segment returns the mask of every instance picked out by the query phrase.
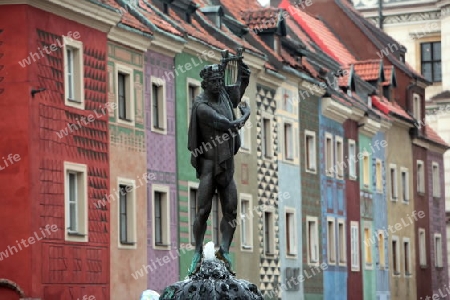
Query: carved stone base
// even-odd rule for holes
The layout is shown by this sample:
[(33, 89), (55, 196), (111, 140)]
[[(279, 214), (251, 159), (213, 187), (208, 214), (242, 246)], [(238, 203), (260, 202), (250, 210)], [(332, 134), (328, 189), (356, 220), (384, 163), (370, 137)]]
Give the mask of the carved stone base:
[(204, 260), (201, 265), (200, 270), (189, 278), (166, 287), (160, 297), (160, 300), (235, 300), (263, 300), (263, 297), (257, 286), (245, 280), (237, 279), (229, 272), (222, 261), (216, 259), (214, 260)]

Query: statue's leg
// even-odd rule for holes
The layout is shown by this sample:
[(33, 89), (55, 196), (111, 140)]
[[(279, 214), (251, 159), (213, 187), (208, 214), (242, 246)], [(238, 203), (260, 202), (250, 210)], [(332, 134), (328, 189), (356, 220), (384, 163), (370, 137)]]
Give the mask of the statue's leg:
[(220, 198), (222, 211), (223, 216), (220, 224), (220, 228), (222, 236), (221, 249), (226, 253), (228, 253), (236, 228), (237, 208), (237, 193), (236, 184), (233, 178), (226, 187), (218, 187), (218, 190)]
[(217, 186), (214, 184), (213, 175), (213, 161), (209, 160), (203, 160), (202, 165), (202, 169), (199, 186), (197, 194), (197, 204), (198, 209), (195, 221), (193, 227), (196, 246), (195, 253), (202, 253), (204, 238), (205, 233), (207, 228), (207, 222), (212, 206), (212, 199)]

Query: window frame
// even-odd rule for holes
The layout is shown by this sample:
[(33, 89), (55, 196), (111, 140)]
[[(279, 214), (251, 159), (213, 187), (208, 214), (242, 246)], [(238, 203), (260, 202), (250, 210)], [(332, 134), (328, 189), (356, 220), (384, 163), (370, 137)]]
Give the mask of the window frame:
[[(368, 270), (372, 270), (374, 265), (373, 260), (373, 246), (371, 242), (373, 237), (372, 235), (372, 231), (371, 224), (367, 223), (368, 224), (364, 224), (364, 228), (363, 232), (364, 236), (364, 246), (365, 244), (364, 251), (364, 261), (365, 269)], [(366, 231), (368, 234), (367, 238), (366, 236)]]
[[(88, 220), (88, 169), (86, 164), (80, 164), (64, 161), (64, 189), (65, 193), (64, 197), (65, 213), (65, 240), (73, 242), (88, 242), (88, 232), (89, 234)], [(69, 195), (69, 183), (68, 174), (73, 173), (77, 174), (77, 195), (76, 193), (77, 201), (77, 230), (75, 233), (69, 229), (70, 214)]]
[[(435, 233), (434, 236), (434, 249), (435, 267), (438, 268), (443, 268), (443, 252), (442, 235), (439, 233)], [(438, 240), (440, 243), (440, 248), (438, 242)]]
[(427, 267), (427, 263), (426, 246), (426, 232), (424, 228), (420, 228), (418, 229), (419, 249), (419, 263), (421, 268)]
[[(191, 115), (190, 107), (191, 105), (190, 100), (191, 102), (190, 95), (190, 88), (191, 86), (196, 88), (197, 90), (196, 96), (198, 96), (201, 92), (201, 83), (200, 81), (193, 78), (187, 78), (186, 81), (186, 96), (187, 94), (186, 100), (187, 108), (186, 106), (187, 116), (187, 128), (189, 128), (190, 121)], [(192, 100), (195, 101), (195, 98)]]
[[(404, 265), (404, 271), (405, 277), (409, 277), (412, 276), (413, 272), (412, 274), (411, 255), (411, 246), (410, 239), (405, 237), (403, 239), (403, 249), (404, 255), (403, 259)], [(406, 246), (407, 244), (407, 248)]]
[[(135, 125), (135, 96), (134, 85), (135, 87), (134, 80), (134, 70), (127, 66), (120, 64), (115, 63), (115, 83), (116, 81), (115, 90), (115, 99), (117, 110), (117, 122), (121, 124), (133, 126)], [(119, 87), (119, 74), (125, 75), (125, 91), (126, 97), (125, 102), (126, 108), (126, 118), (124, 119), (120, 117)], [(129, 110), (129, 115), (127, 112)]]
[(370, 189), (370, 179), (371, 175), (370, 168), (370, 156), (368, 152), (366, 150), (363, 154), (362, 166), (363, 168), (362, 181), (364, 188), (369, 189)]
[[(247, 122), (239, 131), (240, 136), (241, 140), (241, 144), (240, 151), (246, 153), (251, 153), (252, 151), (251, 132), (251, 128), (253, 127), (247, 127)], [(246, 102), (250, 109), (250, 98), (245, 96), (243, 96), (241, 102)]]
[(378, 266), (380, 270), (384, 270), (386, 268), (385, 243), (384, 231), (382, 230), (378, 230), (377, 239), (378, 237), (378, 249), (379, 261)]
[[(171, 208), (170, 187), (166, 185), (158, 184), (152, 184), (152, 243), (153, 249), (160, 250), (171, 250)], [(155, 229), (156, 231), (155, 221), (156, 217), (155, 212), (155, 193), (159, 193), (163, 195), (163, 199), (160, 200), (165, 202), (161, 204), (161, 228), (162, 232), (161, 232), (163, 240), (161, 244), (156, 243), (156, 236)]]
[[(297, 257), (298, 253), (298, 249), (297, 245), (298, 243), (297, 232), (297, 223), (296, 212), (295, 208), (289, 207), (285, 207), (285, 237), (286, 253), (286, 257), (290, 258), (294, 258)], [(293, 224), (291, 224), (287, 221), (291, 220)], [(289, 248), (288, 245), (292, 245)], [(292, 225), (292, 228), (288, 228), (291, 227)], [(287, 216), (290, 215), (290, 217)]]
[(414, 118), (420, 122), (418, 122), (419, 128), (420, 128), (422, 124), (421, 119), (421, 98), (419, 94), (415, 93), (413, 93), (413, 105), (412, 109)]
[[(423, 194), (425, 193), (425, 166), (424, 161), (420, 160), (417, 160), (416, 169), (417, 167), (416, 175), (417, 173), (417, 183), (416, 181), (417, 191), (418, 193)], [(419, 165), (420, 167), (421, 170), (419, 170)]]
[(337, 263), (337, 252), (338, 252), (336, 248), (336, 222), (335, 218), (331, 217), (327, 217), (326, 235), (327, 239), (327, 258), (328, 264), (332, 265), (336, 265)]
[[(315, 174), (317, 174), (317, 154), (316, 156), (317, 151), (316, 132), (308, 130), (304, 130), (305, 151), (305, 172)], [(312, 153), (312, 157), (310, 151), (308, 148), (309, 144), (308, 141), (308, 137), (312, 138), (312, 141), (314, 150)], [(310, 162), (312, 162), (314, 168), (309, 168), (310, 166)], [(310, 154), (309, 156), (307, 155)]]
[[(261, 142), (262, 146), (261, 150), (262, 154), (262, 158), (266, 160), (273, 160), (274, 158), (274, 152), (272, 140), (273, 123), (272, 117), (271, 115), (264, 113), (263, 113), (261, 117)], [(267, 135), (266, 125), (265, 121), (268, 121), (269, 131)]]
[[(358, 176), (357, 175), (357, 158), (356, 141), (352, 139), (349, 139), (348, 142), (348, 161), (349, 167), (348, 165), (349, 171), (349, 179), (352, 180), (357, 180)], [(352, 159), (351, 149), (355, 150), (354, 151), (353, 165), (350, 163)]]
[[(393, 267), (392, 270), (392, 275), (395, 277), (399, 277), (401, 274), (400, 268), (401, 266), (400, 261), (401, 257), (400, 252), (399, 246), (400, 248), (399, 237), (397, 236), (392, 236), (391, 242), (392, 258), (392, 263)], [(396, 258), (394, 262), (394, 260), (394, 253)], [(394, 242), (396, 243), (395, 248), (394, 246)]]
[[(165, 79), (153, 76), (150, 76), (150, 93), (151, 121), (150, 123), (151, 127), (151, 131), (160, 134), (167, 135), (167, 84)], [(163, 91), (160, 99), (158, 99), (158, 114), (159, 126), (161, 125), (161, 118), (162, 120), (162, 127), (156, 127), (154, 123), (154, 114), (153, 109), (155, 100), (153, 94), (153, 86), (156, 86)]]
[[(351, 271), (359, 272), (361, 267), (360, 266), (360, 258), (359, 227), (359, 223), (356, 221), (350, 221), (350, 243), (351, 247), (350, 251), (351, 259), (350, 263), (351, 265)], [(355, 228), (356, 229), (356, 233), (354, 233)]]
[[(328, 177), (334, 177), (335, 170), (334, 167), (335, 167), (334, 162), (334, 147), (333, 136), (330, 132), (325, 132), (324, 147), (325, 174)], [(330, 141), (330, 143), (327, 142)]]
[[(401, 167), (400, 170), (401, 179), (402, 197), (402, 203), (407, 204), (411, 203), (410, 202), (410, 192), (409, 175), (409, 171), (407, 168), (403, 167)], [(405, 174), (405, 187), (403, 184), (403, 174)]]
[[(441, 196), (440, 177), (440, 167), (438, 163), (433, 161), (432, 164), (432, 183), (433, 189), (432, 194), (434, 198), (440, 198)], [(435, 171), (436, 169), (436, 173), (435, 175)]]
[[(389, 169), (389, 182), (390, 184), (389, 188), (390, 200), (394, 202), (397, 202), (398, 200), (398, 181), (397, 166), (394, 164), (390, 164)], [(392, 178), (392, 170), (394, 170), (394, 172), (395, 178)], [(395, 195), (393, 195), (393, 190), (395, 191)]]
[[(295, 151), (294, 146), (294, 127), (293, 123), (284, 121), (283, 126), (283, 154), (284, 160), (292, 163), (293, 162), (295, 157), (294, 152)], [(288, 134), (287, 129), (287, 127), (290, 127), (290, 134)], [(290, 136), (290, 140), (286, 141), (286, 137), (287, 137)], [(289, 154), (289, 147), (290, 149), (290, 157)]]
[[(251, 194), (244, 193), (240, 193), (239, 200), (239, 215), (241, 219), (239, 223), (241, 227), (240, 234), (240, 239), (241, 251), (248, 252), (253, 252), (253, 213), (252, 208), (253, 202), (253, 198)], [(244, 201), (248, 203), (248, 210), (247, 215), (243, 216), (242, 207), (242, 202)], [(245, 231), (248, 236), (247, 240), (248, 240), (249, 244), (245, 244), (243, 240), (243, 236), (242, 232)], [(244, 221), (245, 228), (241, 226)]]
[[(335, 161), (336, 169), (336, 178), (341, 180), (344, 179), (344, 147), (343, 138), (340, 136), (335, 136), (335, 151), (336, 163)], [(340, 149), (340, 154), (339, 151), (339, 147)]]
[[(264, 239), (263, 238), (264, 245), (264, 249), (263, 247), (265, 257), (273, 257), (276, 255), (275, 238), (275, 215), (274, 210), (270, 209), (267, 209), (263, 211), (263, 221)], [(266, 221), (266, 214), (270, 216), (269, 222), (270, 222), (269, 226), (267, 226)], [(265, 235), (267, 234), (268, 236)], [(268, 247), (269, 249), (266, 248)]]
[[(85, 109), (84, 81), (84, 47), (81, 41), (72, 39), (71, 37), (63, 36), (63, 43), (64, 47), (63, 51), (64, 69), (64, 99), (65, 105), (83, 110)], [(67, 76), (67, 66), (69, 65), (68, 61), (67, 50), (71, 49), (75, 51), (74, 55), (74, 59), (76, 59), (73, 64), (74, 69), (72, 79), (74, 94), (75, 99), (69, 99), (69, 91), (70, 87)]]
[[(117, 216), (118, 220), (117, 225), (118, 231), (117, 229), (118, 247), (120, 249), (137, 249), (137, 224), (136, 201), (136, 185), (135, 180), (130, 179), (121, 177), (117, 177), (117, 189), (119, 193), (117, 209)], [(127, 212), (130, 211), (131, 218), (129, 218), (127, 213), (127, 238), (129, 235), (129, 239), (124, 243), (121, 239), (121, 216), (120, 203), (121, 199), (120, 186), (123, 185), (132, 188), (126, 195), (130, 194), (129, 202), (127, 196)]]
[(375, 168), (376, 177), (375, 175), (376, 183), (375, 187), (377, 192), (378, 193), (383, 193), (383, 176), (382, 178), (383, 170), (383, 164), (381, 160), (380, 159), (376, 159)]
[[(346, 223), (345, 219), (339, 218), (337, 220), (338, 227), (337, 225), (337, 237), (338, 241), (337, 242), (338, 256), (337, 261), (340, 267), (341, 266), (346, 266), (347, 264), (347, 259), (346, 228)], [(341, 233), (341, 229), (342, 227), (342, 231)]]
[[(319, 230), (318, 225), (319, 225), (317, 217), (310, 216), (306, 216), (306, 234), (307, 244), (306, 242), (307, 250), (307, 264), (311, 266), (319, 266), (320, 262), (320, 257)], [(315, 224), (314, 237), (311, 238), (310, 233), (310, 223), (314, 223)], [(313, 253), (312, 249), (312, 245), (317, 247), (316, 251), (314, 251), (315, 256), (317, 256), (315, 260), (313, 262), (310, 252)]]
[[(442, 68), (442, 41), (438, 40), (439, 41), (427, 41), (421, 42), (419, 45), (420, 53), (419, 60), (420, 58), (421, 73), (426, 79), (434, 83), (441, 83), (442, 81), (442, 75), (443, 77)], [(424, 60), (423, 50), (422, 46), (426, 44), (430, 44), (430, 60)], [(441, 71), (440, 78), (441, 80), (436, 80), (434, 72), (434, 64), (436, 63), (440, 63), (441, 67)], [(423, 69), (424, 64), (431, 64), (431, 78), (426, 78)], [(441, 56), (440, 60), (435, 60), (434, 55), (434, 50), (435, 44), (440, 44), (440, 56)]]

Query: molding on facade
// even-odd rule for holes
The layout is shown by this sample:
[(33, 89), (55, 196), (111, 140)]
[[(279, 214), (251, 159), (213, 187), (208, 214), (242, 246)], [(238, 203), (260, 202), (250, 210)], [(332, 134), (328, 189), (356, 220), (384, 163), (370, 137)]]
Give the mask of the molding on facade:
[(190, 54), (194, 56), (197, 56), (203, 53), (207, 53), (211, 51), (215, 54), (212, 56), (207, 55), (208, 59), (208, 61), (215, 64), (220, 63), (222, 57), (219, 49), (213, 46), (203, 43), (200, 42), (195, 39), (189, 39), (187, 43), (184, 46), (183, 52)]
[(15, 5), (19, 4), (28, 5), (48, 12), (76, 22), (103, 32), (107, 32), (121, 20), (121, 15), (117, 12), (95, 4), (88, 1), (58, 0), (0, 0), (0, 5)]
[(266, 62), (267, 61), (262, 58), (254, 55), (246, 55), (245, 51), (244, 54), (244, 61), (248, 66), (257, 70), (258, 71), (263, 70)]
[(158, 33), (154, 33), (153, 38), (150, 45), (152, 51), (158, 52), (158, 53), (172, 57), (173, 57), (177, 54), (182, 53), (185, 43), (182, 43), (169, 38), (163, 35)]
[(298, 89), (302, 88), (307, 91), (311, 93), (312, 95), (321, 97), (326, 93), (326, 89), (318, 88), (317, 88), (318, 86), (305, 80), (303, 80), (300, 85)]
[(392, 126), (392, 123), (386, 120), (382, 120), (380, 124), (381, 125), (380, 130), (380, 131), (384, 133), (388, 131)]
[(343, 124), (352, 114), (352, 109), (341, 104), (335, 101), (331, 98), (322, 98), (322, 114), (326, 117), (335, 121), (341, 124)]
[(273, 89), (277, 90), (285, 80), (285, 77), (280, 74), (273, 72), (273, 74), (269, 73), (264, 67), (257, 75), (257, 79), (261, 84)]
[(348, 117), (351, 119), (355, 121), (360, 121), (364, 116), (365, 112), (362, 110), (356, 107), (352, 107), (352, 114)]
[(374, 120), (366, 116), (364, 118), (360, 120), (361, 124), (358, 124), (359, 128), (359, 132), (371, 138), (378, 132), (381, 131), (381, 123)]
[(115, 42), (132, 48), (144, 52), (149, 48), (151, 43), (151, 39), (125, 29), (117, 27), (113, 27), (108, 34), (108, 39)]
[(426, 140), (420, 138), (416, 138), (412, 140), (413, 144), (424, 148), (431, 152), (437, 153), (443, 155), (448, 149), (444, 147), (440, 147), (435, 145), (434, 144), (429, 142)]

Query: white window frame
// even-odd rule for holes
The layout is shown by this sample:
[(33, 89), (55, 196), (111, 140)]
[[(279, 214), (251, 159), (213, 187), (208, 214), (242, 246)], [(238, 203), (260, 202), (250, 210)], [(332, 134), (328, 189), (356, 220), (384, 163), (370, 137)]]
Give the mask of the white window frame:
[[(65, 240), (73, 242), (88, 242), (88, 179), (87, 181), (88, 172), (87, 165), (68, 162), (64, 162), (64, 177), (65, 199), (64, 203), (65, 207)], [(70, 209), (69, 200), (69, 185), (68, 174), (70, 173), (77, 173), (77, 191), (76, 195), (77, 201), (77, 229), (75, 233), (69, 230)]]
[(190, 105), (190, 94), (189, 87), (191, 86), (196, 87), (197, 91), (196, 96), (198, 96), (201, 92), (201, 82), (198, 80), (191, 78), (187, 78), (186, 81), (186, 95), (187, 95), (186, 99), (187, 123), (187, 128), (189, 128), (190, 118), (191, 118)]
[[(344, 147), (343, 138), (340, 136), (335, 136), (335, 151), (336, 163), (335, 161), (336, 169), (336, 178), (341, 179), (345, 178), (344, 177)], [(339, 154), (339, 150), (340, 148), (340, 152)]]
[(360, 271), (360, 256), (359, 229), (359, 223), (356, 221), (351, 221), (350, 224), (350, 236), (351, 242), (350, 240), (351, 250), (351, 270), (354, 271)]
[[(373, 238), (372, 228), (370, 223), (365, 223), (363, 232), (364, 238), (364, 261), (365, 269), (370, 270), (372, 270), (374, 265), (373, 261), (373, 245), (371, 242)], [(368, 238), (366, 238), (366, 229), (368, 232)], [(370, 258), (370, 262), (368, 261), (369, 259), (367, 258)]]
[[(283, 154), (284, 160), (290, 162), (294, 162), (295, 155), (294, 142), (294, 124), (290, 122), (284, 122), (283, 125)], [(286, 130), (286, 126), (290, 127), (290, 142), (289, 141), (289, 139), (288, 142), (286, 140), (287, 133)], [(290, 145), (290, 147), (285, 147), (287, 142), (291, 144)], [(290, 156), (289, 155), (289, 148), (290, 148)]]
[[(63, 51), (64, 67), (64, 84), (65, 92), (64, 97), (65, 101), (65, 105), (84, 110), (85, 109), (84, 88), (84, 63), (83, 59), (84, 53), (83, 48), (83, 44), (80, 40), (75, 40), (67, 36), (63, 36), (63, 43), (64, 47)], [(67, 54), (67, 49), (69, 48), (75, 51), (74, 56), (73, 66), (74, 68), (72, 76), (72, 82), (74, 91), (74, 95), (75, 99), (69, 99), (69, 87), (70, 89), (68, 74), (68, 66), (69, 64)]]
[(386, 256), (385, 251), (386, 247), (385, 246), (385, 242), (384, 231), (382, 230), (378, 230), (377, 235), (378, 247), (379, 265), (379, 269), (384, 270), (386, 267)]
[(363, 154), (362, 165), (363, 168), (362, 173), (362, 180), (364, 188), (369, 189), (370, 187), (371, 172), (370, 171), (370, 157), (369, 153), (365, 151)]
[[(274, 150), (272, 140), (273, 122), (273, 118), (274, 117), (269, 114), (263, 112), (262, 114), (261, 121), (261, 131), (262, 155), (263, 159), (268, 160), (273, 160), (274, 158)], [(265, 126), (265, 120), (269, 120), (269, 133), (267, 134)], [(267, 145), (264, 143), (267, 141)], [(267, 147), (265, 146), (268, 146), (268, 150)]]
[[(170, 205), (171, 201), (170, 196), (170, 187), (166, 185), (152, 184), (152, 243), (153, 249), (164, 250), (171, 250), (171, 224), (170, 219), (171, 221), (170, 215), (171, 217)], [(162, 231), (162, 237), (163, 241), (162, 245), (156, 244), (156, 238), (155, 240), (156, 235), (155, 230), (156, 229), (155, 222), (155, 198), (154, 196), (156, 192), (163, 193), (164, 197), (162, 205), (161, 217), (165, 218), (161, 221)]]
[[(253, 209), (252, 211), (253, 203), (253, 198), (251, 194), (244, 193), (240, 193), (239, 202), (239, 215), (240, 219), (238, 223), (241, 225), (240, 235), (241, 251), (248, 252), (253, 252)], [(245, 213), (242, 212), (242, 202), (244, 201), (248, 203), (248, 211)], [(244, 243), (243, 238), (243, 232), (245, 231), (248, 245)]]
[[(317, 174), (317, 158), (316, 151), (317, 147), (316, 140), (316, 132), (307, 130), (304, 131), (305, 151), (305, 171), (309, 173), (316, 174)], [(309, 144), (308, 143), (308, 137), (312, 137), (313, 148), (315, 150), (311, 152), (308, 148)], [(310, 153), (309, 161), (308, 159), (308, 153)]]
[[(115, 98), (117, 110), (117, 119), (118, 123), (133, 126), (135, 125), (135, 94), (134, 85), (135, 87), (134, 80), (134, 70), (127, 66), (120, 64), (116, 63), (115, 68), (115, 80), (116, 84), (115, 89), (115, 94), (116, 92)], [(127, 119), (120, 119), (119, 106), (120, 108), (119, 101), (119, 73), (126, 75), (126, 86), (125, 84), (126, 94), (127, 113), (126, 115)]]
[(337, 219), (338, 229), (337, 227), (338, 235), (337, 233), (338, 243), (337, 241), (338, 249), (338, 262), (339, 266), (346, 266), (347, 264), (347, 256), (346, 231), (346, 224), (345, 219)]
[(417, 160), (417, 189), (418, 193), (425, 193), (425, 168), (424, 161), (420, 160)]
[(327, 256), (328, 264), (332, 265), (336, 265), (337, 261), (336, 256), (337, 258), (336, 239), (336, 223), (335, 218), (331, 217), (327, 217), (326, 236), (327, 234)]
[[(410, 195), (409, 188), (410, 190), (409, 179), (409, 170), (406, 168), (402, 167), (400, 168), (401, 174), (400, 172), (401, 178), (402, 196), (402, 202), (406, 204), (409, 204), (410, 200)], [(405, 186), (403, 186), (403, 174), (405, 174)], [(405, 198), (406, 196), (406, 200)]]
[[(166, 83), (165, 79), (159, 78), (151, 75), (150, 81), (150, 85), (149, 90), (151, 97), (151, 128), (152, 132), (158, 133), (160, 134), (167, 135), (167, 96)], [(153, 106), (155, 99), (153, 99), (153, 85), (155, 85), (162, 88), (162, 97), (160, 104), (158, 99), (159, 115), (158, 113), (159, 118), (162, 118), (162, 128), (158, 128), (154, 126), (153, 113)], [(161, 121), (158, 122), (161, 124)]]
[(376, 159), (375, 169), (376, 177), (375, 175), (376, 182), (376, 186), (375, 186), (377, 193), (383, 193), (383, 176), (382, 178), (383, 170), (383, 165), (381, 160), (380, 159)]
[[(319, 245), (318, 218), (316, 217), (310, 216), (306, 216), (306, 229), (307, 251), (307, 261), (308, 265), (315, 266), (319, 266), (320, 260)], [(314, 223), (315, 225), (314, 236), (310, 238), (310, 223)], [(317, 249), (314, 251), (316, 257), (311, 257), (310, 252), (314, 252), (313, 251), (309, 251), (312, 249)]]
[[(348, 142), (348, 157), (349, 179), (352, 180), (356, 180), (357, 178), (357, 157), (356, 144), (355, 140), (351, 139), (349, 139)], [(351, 148), (352, 148), (354, 153), (353, 158), (352, 158)], [(353, 159), (353, 163), (352, 165), (351, 161)]]
[(191, 245), (195, 245), (193, 238), (193, 224), (195, 221), (195, 217), (197, 216), (192, 216), (191, 213), (191, 200), (192, 202), (191, 195), (191, 189), (193, 189), (197, 191), (198, 194), (198, 191), (199, 183), (195, 182), (188, 182), (188, 216), (189, 236), (189, 242)]
[[(286, 244), (286, 256), (289, 258), (293, 258), (297, 256), (298, 251), (297, 243), (298, 245), (297, 236), (297, 225), (296, 210), (293, 208), (289, 207), (285, 207), (285, 221), (286, 227), (285, 225), (286, 234), (285, 232)], [(288, 224), (288, 215), (291, 215), (292, 219), (292, 224)], [(290, 240), (289, 243), (291, 246), (290, 252), (287, 250), (289, 250), (287, 246), (288, 244), (288, 239)], [(292, 227), (289, 230), (290, 236), (287, 235), (287, 229), (288, 227)]]
[[(241, 146), (240, 151), (246, 153), (251, 153), (252, 149), (251, 134), (251, 127), (246, 127), (249, 123), (249, 121), (247, 121), (245, 125), (239, 130), (241, 141)], [(244, 96), (243, 98), (242, 96), (242, 102), (246, 102), (250, 109), (250, 101), (249, 97)]]
[(421, 228), (418, 229), (419, 247), (419, 262), (421, 267), (426, 267), (427, 265), (426, 245), (426, 233), (425, 229)]
[(419, 121), (419, 129), (420, 127), (422, 122), (421, 121), (421, 96), (415, 93), (413, 95), (413, 115), (416, 120)]
[(436, 268), (440, 268), (443, 267), (443, 250), (442, 237), (440, 233), (435, 233), (434, 236), (434, 244), (435, 266)]
[[(264, 256), (268, 257), (272, 257), (276, 255), (275, 244), (275, 211), (272, 209), (265, 209), (262, 213), (263, 222), (264, 238), (263, 240), (264, 244)], [(266, 232), (266, 226), (268, 226), (269, 240), (269, 249), (267, 249)], [(270, 221), (269, 219), (270, 224), (266, 224), (266, 214), (270, 214)]]
[[(135, 180), (130, 179), (126, 178), (118, 177), (117, 180), (117, 190), (119, 191), (119, 195), (117, 205), (117, 229), (118, 247), (120, 249), (137, 249), (137, 224), (136, 201), (136, 185)], [(129, 236), (129, 240), (127, 244), (121, 242), (120, 233), (121, 230), (120, 225), (120, 185), (123, 185), (131, 187), (131, 189), (127, 194), (127, 212), (130, 211), (131, 220), (127, 218), (127, 236)], [(127, 215), (128, 218), (128, 212)]]
[[(389, 184), (390, 182), (389, 188), (389, 192), (391, 201), (397, 202), (398, 200), (398, 181), (397, 166), (394, 164), (390, 164), (389, 169)], [(392, 178), (392, 170), (394, 170), (394, 172), (395, 178)], [(395, 195), (393, 195), (393, 188), (394, 186)]]
[[(412, 267), (413, 267), (411, 263), (411, 246), (410, 239), (405, 237), (404, 236), (402, 246), (404, 254), (403, 258), (404, 266), (404, 273), (406, 277), (408, 277), (412, 276)], [(405, 244), (407, 244), (407, 249), (408, 253), (405, 252)], [(407, 265), (409, 268), (409, 272), (407, 272)]]
[[(329, 177), (334, 177), (335, 170), (334, 159), (334, 150), (333, 135), (330, 133), (326, 132), (325, 134), (324, 145), (324, 151), (325, 171), (325, 175)], [(328, 141), (330, 141), (330, 144), (329, 144), (331, 148), (329, 150), (328, 147)]]
[[(399, 237), (397, 236), (392, 236), (391, 242), (392, 258), (391, 260), (393, 265), (392, 270), (392, 275), (395, 277), (399, 277), (401, 274), (400, 265), (401, 267), (400, 260), (401, 260), (400, 249)], [(394, 267), (394, 262), (393, 258), (394, 252), (397, 259), (395, 263), (397, 264)], [(394, 241), (396, 242), (396, 246), (394, 250), (394, 247), (392, 245)], [(399, 270), (398, 271), (396, 274), (395, 269)]]
[[(433, 197), (439, 197), (441, 196), (440, 187), (440, 167), (438, 163), (434, 162), (432, 164), (432, 181), (433, 189), (432, 194), (433, 192)], [(435, 173), (436, 171), (436, 175)]]

